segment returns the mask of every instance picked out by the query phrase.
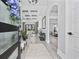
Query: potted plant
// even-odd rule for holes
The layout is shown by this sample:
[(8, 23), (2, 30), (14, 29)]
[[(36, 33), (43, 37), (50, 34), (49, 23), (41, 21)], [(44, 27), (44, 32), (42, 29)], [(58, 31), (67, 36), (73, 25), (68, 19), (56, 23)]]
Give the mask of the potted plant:
[(21, 33), (22, 37), (24, 41), (28, 38), (27, 35), (27, 30), (22, 30)]

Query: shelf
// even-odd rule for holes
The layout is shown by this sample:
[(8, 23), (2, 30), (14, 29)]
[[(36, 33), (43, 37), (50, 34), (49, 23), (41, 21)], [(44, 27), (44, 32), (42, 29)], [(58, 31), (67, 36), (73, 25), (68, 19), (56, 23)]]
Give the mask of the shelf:
[[(10, 57), (17, 47), (18, 49), (20, 44), (19, 42), (18, 39), (19, 41), (18, 34), (18, 27), (14, 25), (9, 24), (1, 22), (0, 23), (0, 33), (1, 37), (0, 38), (0, 42), (2, 41), (2, 43), (0, 43), (0, 45), (1, 49), (0, 47), (1, 51), (0, 49), (1, 53), (0, 54), (0, 59), (8, 59), (8, 57)], [(19, 58), (19, 53), (17, 57)], [(19, 49), (18, 51), (20, 51)], [(17, 53), (18, 53), (18, 52), (17, 51)]]
[(14, 44), (2, 54), (0, 55), (0, 59), (8, 59), (8, 58), (14, 51), (18, 46), (19, 43), (17, 42)]
[(7, 4), (6, 5), (7, 0), (1, 0), (6, 6)]
[(0, 22), (0, 32), (5, 32), (16, 31), (18, 30), (18, 27), (13, 25), (8, 24)]

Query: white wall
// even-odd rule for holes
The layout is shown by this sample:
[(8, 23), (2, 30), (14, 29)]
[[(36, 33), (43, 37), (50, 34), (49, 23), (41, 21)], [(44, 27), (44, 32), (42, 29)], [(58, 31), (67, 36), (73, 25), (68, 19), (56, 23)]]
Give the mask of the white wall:
[(62, 57), (60, 58), (64, 59), (65, 51), (65, 1), (61, 1), (59, 4), (59, 13), (58, 26), (58, 54)]
[[(42, 29), (42, 17), (46, 15), (46, 8), (47, 8), (46, 4), (47, 6), (46, 2), (47, 4), (46, 0), (39, 0), (41, 1), (38, 0), (38, 3), (35, 5), (33, 5), (29, 4), (27, 0), (22, 0), (21, 3), (21, 7), (22, 5), (21, 10), (21, 16), (22, 14), (21, 18), (22, 20), (27, 20), (29, 22), (30, 21), (34, 22), (38, 21), (39, 23), (39, 27), (37, 28)], [(25, 17), (26, 12), (25, 15), (22, 11), (24, 10), (30, 10), (28, 11), (32, 10), (36, 10), (39, 11), (35, 14), (37, 14), (37, 20), (33, 20), (33, 19), (30, 20), (24, 19)], [(31, 15), (34, 13), (29, 13)]]
[[(66, 0), (66, 13), (67, 11), (66, 15), (66, 59), (79, 59), (79, 55), (78, 57), (79, 53), (79, 51), (76, 50), (79, 50), (78, 48), (79, 46), (79, 37), (78, 39), (79, 33), (79, 0)], [(67, 34), (68, 32), (72, 32), (73, 35), (71, 36)], [(76, 53), (76, 51), (77, 51), (77, 52)]]
[[(36, 5), (32, 5), (28, 3), (28, 1), (27, 0), (21, 0), (21, 5), (22, 7), (21, 7), (21, 15), (22, 15), (21, 18), (23, 21), (25, 16), (24, 16), (24, 13), (22, 13), (22, 10), (29, 10), (30, 11), (30, 10), (37, 10), (39, 12), (37, 13), (38, 16), (37, 18), (37, 20), (26, 20), (26, 19), (25, 20), (26, 20), (26, 22), (30, 22), (30, 21), (35, 23), (37, 21), (39, 22), (39, 25), (38, 25), (39, 27), (38, 28), (39, 31), (41, 29), (44, 33), (48, 33), (46, 31), (47, 30), (47, 26), (46, 29), (42, 29), (42, 19), (44, 16), (47, 16), (47, 0), (38, 0), (38, 3)], [(29, 13), (31, 15), (32, 13)], [(48, 19), (45, 19), (48, 20)], [(47, 18), (47, 17), (46, 17)], [(46, 23), (47, 24), (47, 23)], [(48, 36), (48, 35), (47, 36)]]
[[(24, 20), (23, 17), (24, 17), (24, 13), (22, 13), (22, 10), (29, 10), (34, 9), (40, 11), (36, 14), (38, 14), (37, 20), (35, 20), (39, 22), (39, 29), (42, 29), (42, 31), (46, 33), (46, 40), (49, 44), (50, 41), (49, 36), (49, 23), (50, 15), (49, 17), (50, 9), (51, 9), (53, 4), (56, 3), (60, 4), (58, 6), (59, 10), (59, 14), (58, 12), (59, 16), (58, 21), (59, 31), (59, 35), (58, 39), (59, 37), (58, 44), (58, 49), (62, 51), (63, 52), (65, 52), (65, 34), (64, 36), (65, 32), (64, 33), (65, 29), (65, 27), (64, 29), (65, 25), (63, 25), (65, 21), (64, 12), (64, 1), (62, 0), (37, 0), (40, 2), (38, 4), (34, 5), (29, 4), (27, 0), (21, 0), (21, 7), (22, 5), (21, 9), (21, 13), (22, 17), (21, 16), (22, 20)], [(46, 16), (46, 29), (43, 29), (42, 28), (42, 17), (45, 16)], [(29, 14), (31, 14), (30, 12)]]

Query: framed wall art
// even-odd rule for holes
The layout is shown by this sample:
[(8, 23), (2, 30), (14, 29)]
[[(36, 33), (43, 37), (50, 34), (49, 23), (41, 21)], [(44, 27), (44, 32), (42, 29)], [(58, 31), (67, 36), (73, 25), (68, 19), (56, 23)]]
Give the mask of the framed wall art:
[(45, 15), (42, 19), (42, 28), (45, 29), (46, 29), (46, 17)]

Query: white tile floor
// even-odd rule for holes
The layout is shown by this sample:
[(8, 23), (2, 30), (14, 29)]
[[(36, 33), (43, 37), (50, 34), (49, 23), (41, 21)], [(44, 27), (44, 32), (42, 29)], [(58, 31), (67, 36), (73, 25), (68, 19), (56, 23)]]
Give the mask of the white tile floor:
[[(42, 41), (38, 40), (40, 39), (35, 36), (31, 36), (33, 37), (29, 36), (32, 37), (26, 41), (28, 41), (28, 43), (25, 49), (22, 53), (21, 59), (61, 59), (57, 54), (57, 52), (53, 49), (53, 45), (48, 44), (44, 41), (40, 42)], [(31, 42), (30, 43), (30, 41), (31, 41)]]
[(25, 59), (52, 59), (52, 55), (51, 57), (50, 54), (46, 48), (43, 44), (30, 44), (30, 47), (29, 45), (28, 50), (25, 56)]

